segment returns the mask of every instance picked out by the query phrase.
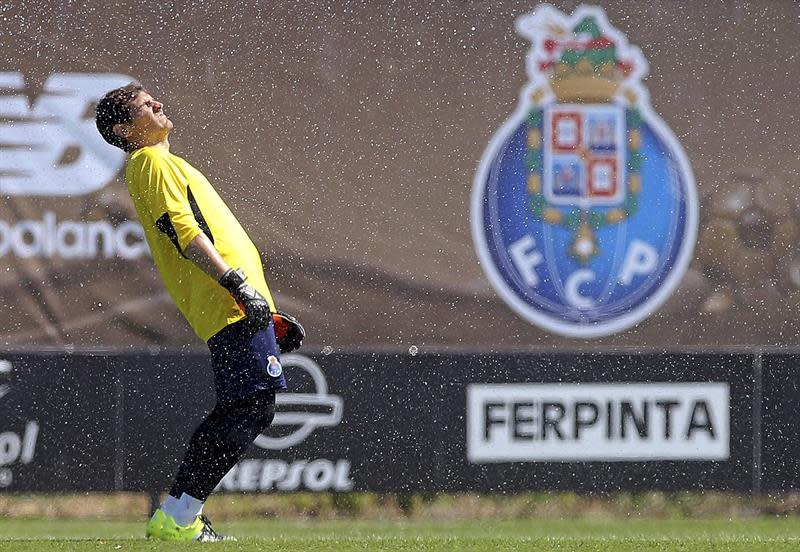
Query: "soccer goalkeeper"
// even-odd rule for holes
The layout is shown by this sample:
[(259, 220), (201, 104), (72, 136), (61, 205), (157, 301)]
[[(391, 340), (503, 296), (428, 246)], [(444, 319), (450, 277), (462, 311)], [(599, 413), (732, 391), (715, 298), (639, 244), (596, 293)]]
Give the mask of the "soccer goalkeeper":
[(210, 349), (217, 397), (215, 407), (194, 432), (169, 494), (147, 524), (147, 537), (170, 541), (215, 541), (231, 539), (215, 532), (202, 512), (204, 502), (228, 470), (233, 467), (255, 437), (269, 426), (274, 418), (275, 392), (287, 389), (279, 354), (300, 346), (305, 332), (292, 317), (278, 315), (264, 276), (259, 253), (245, 231), (205, 177), (182, 158), (170, 153), (168, 137), (173, 126), (162, 107), (142, 86), (134, 83), (107, 93), (96, 107), (96, 125), (105, 141), (130, 153), (126, 174), (128, 187), (154, 260), (168, 292), (197, 335), (207, 342)]

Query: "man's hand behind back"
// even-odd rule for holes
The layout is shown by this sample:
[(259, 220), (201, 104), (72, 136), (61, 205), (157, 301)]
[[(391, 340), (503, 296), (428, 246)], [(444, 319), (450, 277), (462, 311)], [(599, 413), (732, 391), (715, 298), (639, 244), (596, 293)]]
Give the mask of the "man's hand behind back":
[(262, 329), (267, 327), (271, 318), (271, 314), (269, 305), (265, 298), (254, 288), (246, 283), (246, 276), (241, 268), (236, 270), (230, 269), (224, 273), (219, 282), (231, 295), (243, 311), (249, 324), (255, 328)]

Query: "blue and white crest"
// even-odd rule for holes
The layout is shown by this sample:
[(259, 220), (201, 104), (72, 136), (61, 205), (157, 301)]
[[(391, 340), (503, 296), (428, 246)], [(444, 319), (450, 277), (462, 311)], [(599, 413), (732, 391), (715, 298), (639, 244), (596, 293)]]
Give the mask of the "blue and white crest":
[(267, 371), (268, 375), (274, 378), (280, 377), (282, 374), (282, 365), (274, 356), (270, 356), (268, 362)]
[(581, 5), (570, 17), (548, 5), (541, 5), (532, 13), (517, 20), (517, 31), (533, 43), (526, 62), (530, 80), (524, 89), (517, 110), (493, 138), (483, 156), (474, 183), (472, 198), (472, 234), (481, 263), (495, 289), (518, 314), (545, 330), (572, 337), (599, 337), (622, 331), (650, 316), (671, 295), (691, 260), (697, 231), (697, 201), (692, 170), (677, 139), (650, 106), (648, 94), (641, 81), (649, 69), (639, 49), (629, 45), (625, 36), (610, 26), (601, 8)]

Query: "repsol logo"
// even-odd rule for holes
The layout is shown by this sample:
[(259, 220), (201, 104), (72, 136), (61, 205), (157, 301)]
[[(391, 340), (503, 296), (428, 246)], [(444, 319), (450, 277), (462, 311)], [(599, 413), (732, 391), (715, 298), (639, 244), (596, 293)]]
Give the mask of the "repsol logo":
[(34, 456), (39, 427), (38, 423), (34, 421), (28, 421), (22, 435), (12, 431), (8, 431), (0, 433), (0, 466), (4, 466), (16, 462), (24, 463), (26, 464), (31, 462)]
[(13, 431), (7, 431), (0, 433), (0, 488), (9, 487), (13, 482), (13, 474), (10, 468), (5, 467), (14, 463), (27, 464), (31, 463), (34, 457), (39, 430), (39, 426), (37, 422), (28, 420), (22, 433), (18, 433)]
[(727, 383), (685, 383), (627, 384), (539, 384), (471, 385), (467, 391), (468, 459), (474, 463), (516, 461), (556, 461), (583, 460), (602, 461), (690, 459), (723, 460), (729, 457), (729, 392)]
[(125, 221), (116, 226), (105, 220), (84, 222), (70, 220), (58, 221), (55, 213), (47, 210), (40, 221), (25, 219), (13, 222), (0, 219), (0, 258), (11, 255), (21, 258), (51, 258), (76, 259), (119, 258), (133, 260), (149, 254), (149, 249), (144, 239), (143, 229), (139, 223), (134, 221)]
[(350, 461), (341, 459), (334, 461), (326, 459), (286, 461), (273, 459), (247, 459), (241, 461), (233, 467), (218, 485), (217, 490), (230, 491), (267, 491), (271, 490), (290, 491), (304, 490), (315, 491), (351, 491), (354, 485), (350, 477)]

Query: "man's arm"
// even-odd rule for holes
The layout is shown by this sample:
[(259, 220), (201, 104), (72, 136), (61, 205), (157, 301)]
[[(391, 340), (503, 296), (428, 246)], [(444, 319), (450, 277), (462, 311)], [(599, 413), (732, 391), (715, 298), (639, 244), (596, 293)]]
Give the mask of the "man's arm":
[(183, 254), (204, 272), (215, 280), (230, 293), (242, 310), (250, 323), (257, 328), (266, 328), (271, 318), (271, 314), (269, 305), (265, 298), (253, 287), (245, 283), (246, 276), (241, 269), (233, 270), (225, 261), (205, 233), (201, 232), (188, 243)]
[(184, 254), (204, 272), (215, 280), (218, 281), (231, 267), (226, 263), (205, 233), (201, 232), (187, 244)]

